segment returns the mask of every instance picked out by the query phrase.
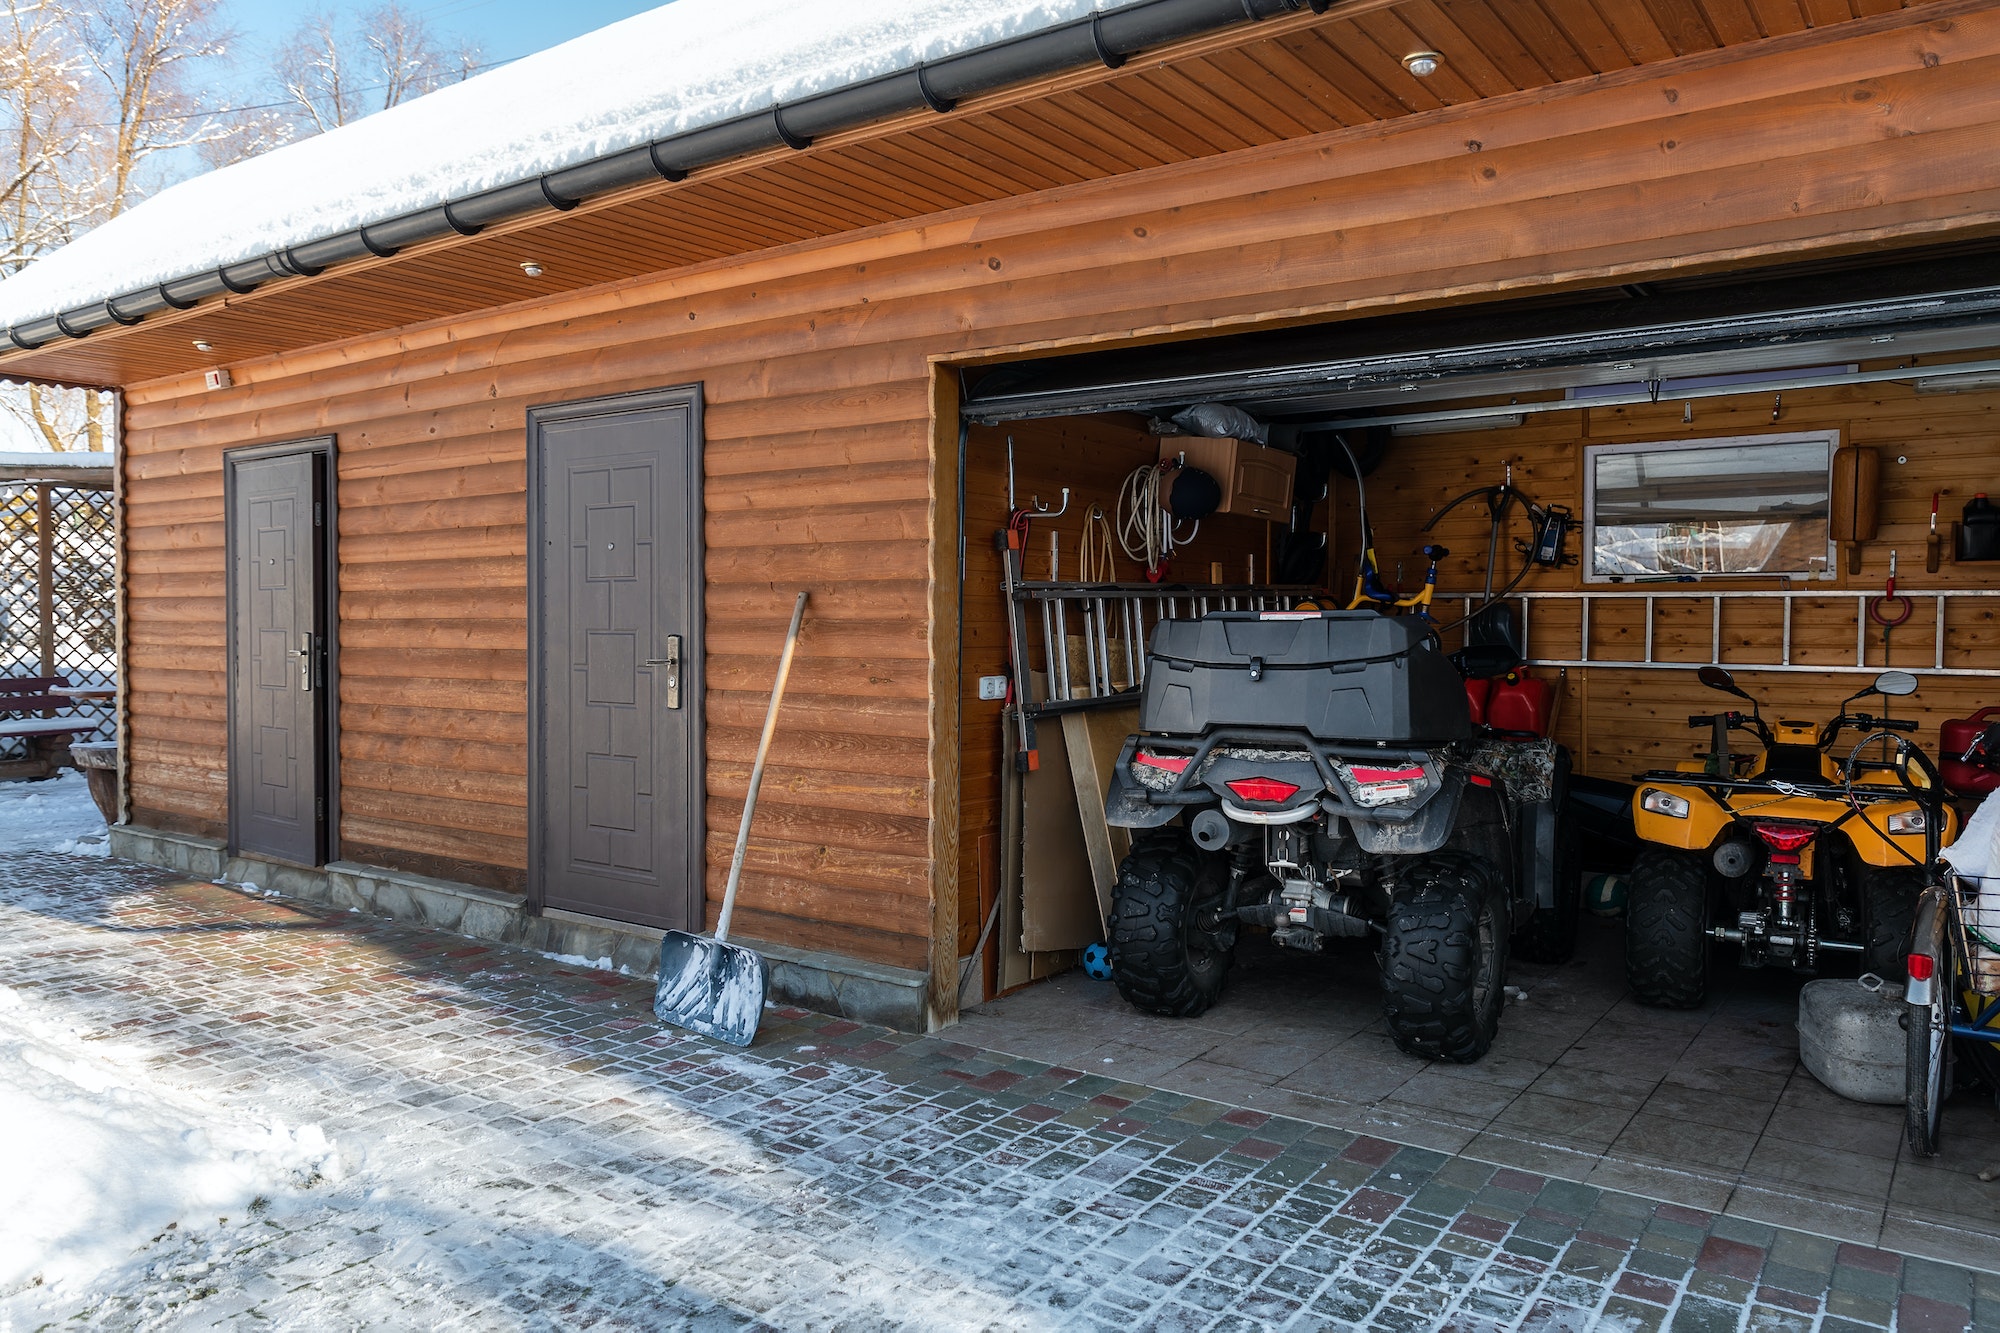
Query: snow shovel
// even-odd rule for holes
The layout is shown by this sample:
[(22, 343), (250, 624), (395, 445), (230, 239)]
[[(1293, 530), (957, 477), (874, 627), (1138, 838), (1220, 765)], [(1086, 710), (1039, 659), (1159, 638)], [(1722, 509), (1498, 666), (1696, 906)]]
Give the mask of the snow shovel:
[(662, 938), (654, 1012), (661, 1021), (737, 1046), (748, 1046), (755, 1038), (770, 985), (766, 960), (754, 950), (726, 943), (746, 853), (748, 837), (761, 783), (808, 596), (803, 590), (798, 597), (788, 630), (750, 780), (721, 909), (713, 939), (669, 929)]

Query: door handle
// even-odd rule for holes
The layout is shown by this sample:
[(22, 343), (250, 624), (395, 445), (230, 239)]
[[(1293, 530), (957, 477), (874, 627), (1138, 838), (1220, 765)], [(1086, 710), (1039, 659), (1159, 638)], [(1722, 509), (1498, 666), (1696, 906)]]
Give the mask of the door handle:
[(288, 656), (299, 660), (301, 674), (299, 687), (302, 692), (309, 692), (313, 689), (314, 637), (310, 632), (301, 633), (301, 646), (297, 649), (287, 652)]
[(643, 664), (649, 667), (664, 667), (665, 707), (671, 710), (681, 709), (681, 677), (682, 635), (667, 635), (666, 640), (666, 657), (659, 659), (649, 659)]

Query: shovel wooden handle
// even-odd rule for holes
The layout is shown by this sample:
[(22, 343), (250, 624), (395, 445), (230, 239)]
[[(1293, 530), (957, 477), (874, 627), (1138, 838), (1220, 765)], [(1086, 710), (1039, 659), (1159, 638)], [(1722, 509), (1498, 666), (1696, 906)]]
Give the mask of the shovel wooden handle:
[(798, 594), (785, 641), (749, 783), (748, 792), (731, 862), (724, 898), (714, 937), (719, 942), (726, 942), (747, 849), (747, 842), (767, 757), (792, 663), (808, 597), (807, 590)]

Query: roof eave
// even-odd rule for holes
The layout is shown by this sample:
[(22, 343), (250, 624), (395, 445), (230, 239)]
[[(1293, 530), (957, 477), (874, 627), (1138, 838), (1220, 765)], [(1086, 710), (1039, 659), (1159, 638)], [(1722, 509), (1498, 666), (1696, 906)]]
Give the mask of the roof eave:
[(103, 329), (135, 325), (160, 312), (188, 310), (215, 296), (243, 295), (276, 280), (317, 277), (339, 264), (389, 257), (406, 248), (552, 211), (568, 211), (584, 201), (657, 181), (680, 182), (694, 171), (778, 148), (807, 149), (815, 139), (924, 109), (943, 116), (962, 99), (1099, 63), (1113, 69), (1145, 49), (1301, 10), (1324, 14), (1334, 0), (1140, 0), (1117, 10), (972, 49), (926, 64), (629, 148), (593, 160), (220, 267), (194, 272), (6, 328), (6, 341), (20, 352), (33, 352), (58, 339), (83, 339)]

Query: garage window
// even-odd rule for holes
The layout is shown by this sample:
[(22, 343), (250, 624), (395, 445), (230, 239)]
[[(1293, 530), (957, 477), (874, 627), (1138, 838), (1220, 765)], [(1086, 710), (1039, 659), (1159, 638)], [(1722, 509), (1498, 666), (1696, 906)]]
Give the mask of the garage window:
[(1819, 432), (1595, 446), (1587, 449), (1585, 498), (1587, 578), (1598, 582), (1650, 577), (1822, 575), (1832, 569), (1829, 539), (1830, 467), (1839, 432)]

